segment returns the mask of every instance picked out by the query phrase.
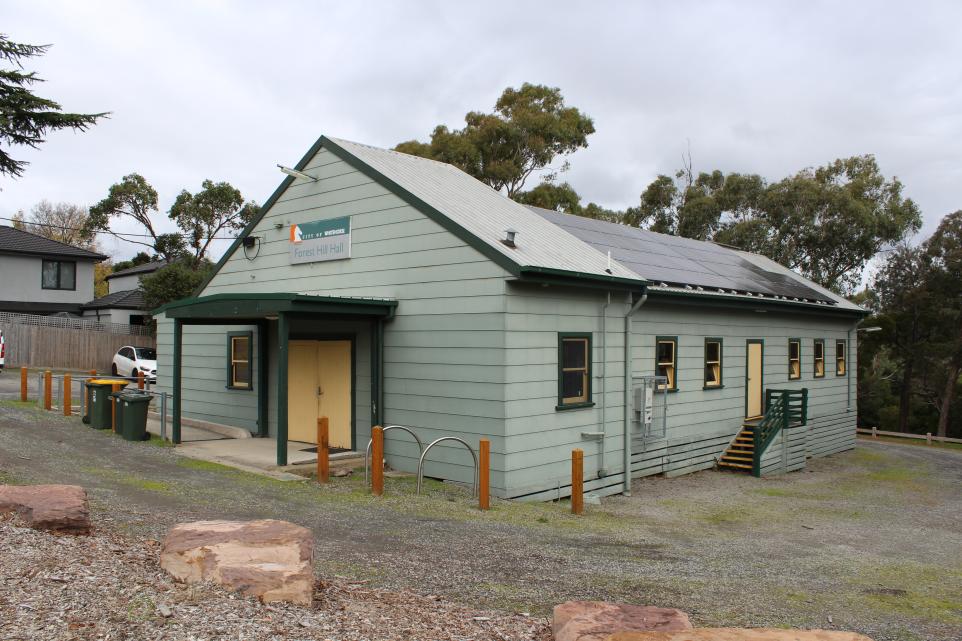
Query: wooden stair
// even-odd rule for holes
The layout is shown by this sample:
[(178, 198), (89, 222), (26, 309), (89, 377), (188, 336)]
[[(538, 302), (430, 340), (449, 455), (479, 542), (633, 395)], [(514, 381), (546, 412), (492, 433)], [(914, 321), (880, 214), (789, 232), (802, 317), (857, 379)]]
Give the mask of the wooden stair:
[(722, 456), (718, 462), (719, 468), (739, 472), (746, 472), (751, 473), (753, 466), (754, 444), (754, 432), (755, 422), (745, 421), (742, 429)]

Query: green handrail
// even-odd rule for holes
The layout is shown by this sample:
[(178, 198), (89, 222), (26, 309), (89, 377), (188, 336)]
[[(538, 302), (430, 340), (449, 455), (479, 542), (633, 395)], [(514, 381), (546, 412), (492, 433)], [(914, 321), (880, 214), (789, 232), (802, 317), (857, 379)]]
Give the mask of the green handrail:
[(753, 428), (753, 459), (752, 474), (757, 477), (761, 477), (761, 459), (765, 451), (781, 430), (788, 430), (790, 426), (805, 425), (807, 421), (808, 389), (804, 388), (800, 390), (785, 390), (767, 389), (765, 396), (765, 413), (761, 420)]

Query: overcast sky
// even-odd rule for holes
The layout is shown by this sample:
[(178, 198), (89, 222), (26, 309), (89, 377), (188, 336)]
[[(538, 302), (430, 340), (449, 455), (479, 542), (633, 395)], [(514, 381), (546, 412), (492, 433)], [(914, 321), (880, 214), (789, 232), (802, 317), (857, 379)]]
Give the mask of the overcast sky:
[[(46, 81), (37, 91), (75, 112), (112, 111), (112, 117), (85, 133), (55, 132), (38, 152), (17, 149), (13, 156), (31, 161), (22, 179), (0, 178), (0, 218), (29, 208), (42, 199), (94, 205), (125, 173), (141, 172), (161, 195), (160, 228), (173, 229), (165, 214), (180, 189), (198, 190), (204, 178), (230, 181), (247, 197), (263, 203), (283, 177), (275, 164), (293, 165), (321, 133), (385, 147), (413, 138), (424, 139), (437, 123), (460, 127), (467, 110), (490, 110), (503, 89), (526, 81), (560, 87), (568, 103), (591, 115), (597, 128), (587, 149), (574, 154), (566, 177), (585, 198), (617, 209), (631, 205), (655, 175), (676, 171), (689, 140), (696, 170), (756, 172), (770, 179), (855, 154), (874, 153), (887, 176), (897, 175), (924, 211), (926, 235), (943, 215), (962, 207), (962, 3), (808, 2), (473, 2), (49, 2), (3, 2), (1, 31), (17, 42), (54, 44), (47, 56), (27, 62)], [(103, 248), (120, 260), (138, 248), (105, 240)]]

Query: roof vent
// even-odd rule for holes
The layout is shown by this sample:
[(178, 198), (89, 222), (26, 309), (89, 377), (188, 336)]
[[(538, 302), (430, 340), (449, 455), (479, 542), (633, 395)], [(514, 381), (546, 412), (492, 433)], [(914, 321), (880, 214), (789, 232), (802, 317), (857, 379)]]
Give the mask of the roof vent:
[(504, 230), (506, 235), (501, 241), (504, 245), (510, 248), (516, 248), (516, 244), (515, 239), (518, 232), (512, 228), (508, 228)]

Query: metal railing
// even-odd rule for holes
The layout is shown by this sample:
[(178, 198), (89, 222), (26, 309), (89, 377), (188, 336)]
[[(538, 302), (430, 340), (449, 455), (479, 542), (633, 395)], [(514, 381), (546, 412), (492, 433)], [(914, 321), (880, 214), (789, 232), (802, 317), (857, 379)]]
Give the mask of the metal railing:
[[(398, 425), (390, 425), (382, 428), (382, 434), (395, 429), (403, 431), (411, 435), (417, 443), (419, 450), (419, 457), (424, 453), (424, 446), (422, 441), (412, 429)], [(367, 445), (365, 455), (365, 484), (369, 483), (369, 478), (370, 458), (373, 439), (369, 439)]]
[(419, 459), (417, 474), (417, 488), (416, 492), (419, 496), (421, 490), (423, 474), (423, 466), (425, 458), (430, 449), (441, 442), (448, 441), (455, 441), (460, 443), (466, 447), (471, 454), (474, 464), (474, 470), (472, 488), (472, 498), (477, 496), (479, 466), (476, 452), (467, 442), (457, 437), (441, 437), (431, 442), (423, 451)]

